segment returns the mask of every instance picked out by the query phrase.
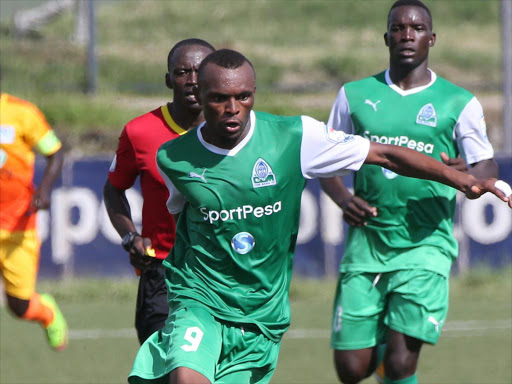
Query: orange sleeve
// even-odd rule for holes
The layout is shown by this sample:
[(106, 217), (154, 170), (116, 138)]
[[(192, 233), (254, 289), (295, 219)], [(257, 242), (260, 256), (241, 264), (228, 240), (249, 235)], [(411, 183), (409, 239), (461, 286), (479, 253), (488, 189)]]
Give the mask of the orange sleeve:
[(35, 105), (26, 103), (28, 104), (24, 110), (24, 114), (23, 118), (25, 123), (25, 127), (30, 128), (25, 131), (25, 139), (28, 144), (32, 147), (36, 147), (39, 142), (47, 133), (51, 131), (51, 128), (46, 119), (42, 113)]

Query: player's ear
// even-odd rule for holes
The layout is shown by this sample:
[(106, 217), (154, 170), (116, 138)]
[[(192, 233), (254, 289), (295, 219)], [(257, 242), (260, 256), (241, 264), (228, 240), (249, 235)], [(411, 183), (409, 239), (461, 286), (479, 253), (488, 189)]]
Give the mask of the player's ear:
[(434, 33), (432, 33), (430, 38), (429, 41), (429, 47), (433, 47), (435, 45), (436, 39), (436, 34)]
[(388, 46), (389, 46), (388, 40), (388, 36), (387, 32), (382, 36), (384, 37), (385, 45)]
[(167, 73), (165, 75), (165, 82), (166, 86), (170, 89), (173, 89), (171, 81), (170, 75), (171, 74)]

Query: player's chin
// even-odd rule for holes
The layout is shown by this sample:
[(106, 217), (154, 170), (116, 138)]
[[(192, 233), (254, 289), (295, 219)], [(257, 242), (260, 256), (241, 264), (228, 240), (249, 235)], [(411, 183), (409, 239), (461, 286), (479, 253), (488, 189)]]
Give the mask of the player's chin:
[(401, 66), (408, 67), (416, 67), (417, 65), (417, 61), (415, 58), (411, 57), (400, 57), (398, 61), (398, 62)]
[(190, 111), (199, 112), (201, 111), (201, 105), (196, 101), (188, 101), (186, 104), (187, 107)]

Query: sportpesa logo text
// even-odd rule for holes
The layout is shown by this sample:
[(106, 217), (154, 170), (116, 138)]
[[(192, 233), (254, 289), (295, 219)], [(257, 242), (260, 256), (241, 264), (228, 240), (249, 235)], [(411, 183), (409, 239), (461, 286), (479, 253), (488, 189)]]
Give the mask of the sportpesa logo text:
[(264, 216), (269, 216), (280, 211), (281, 211), (281, 201), (275, 202), (277, 203), (267, 205), (263, 207), (254, 207), (250, 205), (245, 205), (233, 209), (217, 211), (215, 210), (208, 210), (206, 207), (200, 208), (201, 213), (204, 214), (204, 220), (209, 222), (211, 224), (219, 220), (223, 221), (232, 220), (245, 220), (249, 215), (253, 215), (257, 218)]
[(425, 143), (421, 141), (416, 141), (411, 139), (407, 136), (400, 136), (390, 137), (386, 136), (370, 135), (370, 131), (364, 131), (364, 137), (372, 141), (384, 144), (390, 144), (402, 146), (406, 146), (408, 148), (416, 150), (419, 152), (424, 152), (432, 155), (434, 148), (434, 144), (429, 143)]

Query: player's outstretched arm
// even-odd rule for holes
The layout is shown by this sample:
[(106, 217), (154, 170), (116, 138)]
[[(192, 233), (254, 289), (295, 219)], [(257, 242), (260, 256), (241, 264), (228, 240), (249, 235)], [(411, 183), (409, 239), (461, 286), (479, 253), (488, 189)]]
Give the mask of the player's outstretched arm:
[(419, 152), (403, 147), (392, 145), (387, 145), (371, 142), (369, 153), (364, 163), (378, 165), (384, 167), (402, 175), (416, 178), (433, 180), (448, 185), (461, 191), (470, 199), (475, 199), (487, 192), (491, 192), (503, 201), (508, 202), (509, 207), (512, 208), (512, 199), (506, 196), (505, 192), (495, 186), (497, 178), (477, 179), (470, 174), (461, 172)]

